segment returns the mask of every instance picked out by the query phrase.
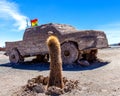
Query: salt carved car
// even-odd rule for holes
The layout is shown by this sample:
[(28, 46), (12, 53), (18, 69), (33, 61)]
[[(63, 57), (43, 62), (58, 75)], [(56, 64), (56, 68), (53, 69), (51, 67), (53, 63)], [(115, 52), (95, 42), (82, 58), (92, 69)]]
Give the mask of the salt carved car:
[(85, 59), (90, 62), (95, 60), (97, 57), (97, 50), (100, 48), (104, 48), (108, 47), (108, 42), (105, 34), (103, 31), (87, 30), (78, 30), (73, 27), (69, 25), (62, 24), (58, 24), (48, 23), (50, 24), (46, 24), (39, 26), (28, 28), (25, 31), (23, 36), (23, 40), (19, 41), (11, 42), (6, 42), (6, 53), (9, 57), (10, 62), (13, 63), (17, 63), (24, 62), (24, 58), (26, 57), (35, 56), (38, 58), (36, 59), (42, 60), (46, 58), (46, 54), (47, 56), (47, 61), (49, 58), (49, 52), (47, 47), (46, 42), (47, 39), (50, 34), (54, 35), (58, 37), (61, 45), (61, 51), (63, 64), (71, 64), (81, 59)]

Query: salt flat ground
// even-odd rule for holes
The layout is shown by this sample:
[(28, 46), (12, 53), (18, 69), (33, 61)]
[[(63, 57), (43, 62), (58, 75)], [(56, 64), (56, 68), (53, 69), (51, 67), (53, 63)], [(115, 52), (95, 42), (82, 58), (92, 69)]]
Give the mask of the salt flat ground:
[[(67, 93), (61, 96), (120, 96), (120, 48), (108, 48), (106, 49), (100, 49), (98, 55), (98, 57), (102, 59), (104, 61), (102, 62), (98, 62), (94, 63), (88, 67), (82, 67), (78, 65), (71, 68), (65, 66), (65, 68), (63, 65), (63, 75), (69, 79), (75, 80), (79, 80), (79, 84), (78, 88), (69, 93)], [(49, 64), (39, 63), (25, 62), (24, 64), (18, 65), (13, 65), (9, 63), (9, 61), (8, 57), (4, 56), (4, 52), (0, 52), (0, 96), (11, 96), (11, 94), (27, 83), (27, 80), (37, 76), (40, 75), (48, 76), (49, 74)], [(39, 94), (39, 96), (44, 96), (44, 94)]]

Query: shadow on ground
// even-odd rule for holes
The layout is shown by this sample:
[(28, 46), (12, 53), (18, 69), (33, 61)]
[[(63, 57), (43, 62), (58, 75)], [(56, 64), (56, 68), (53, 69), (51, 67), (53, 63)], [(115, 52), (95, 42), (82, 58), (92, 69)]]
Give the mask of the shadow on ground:
[(68, 66), (63, 66), (63, 70), (68, 71), (79, 71), (92, 70), (102, 67), (110, 63), (111, 62), (94, 62), (96, 63), (91, 63), (91, 65), (87, 66), (83, 66), (76, 64), (70, 67)]
[[(34, 62), (30, 61), (32, 62), (26, 62), (19, 64), (5, 63), (7, 64), (0, 64), (0, 67), (10, 67), (14, 69), (29, 70), (36, 70), (40, 71), (49, 70), (49, 63), (40, 63)], [(63, 70), (66, 71), (78, 71), (91, 70), (101, 67), (102, 67), (106, 65), (110, 63), (108, 62), (97, 62), (93, 63), (89, 66), (82, 66), (77, 64), (71, 65), (63, 65)]]

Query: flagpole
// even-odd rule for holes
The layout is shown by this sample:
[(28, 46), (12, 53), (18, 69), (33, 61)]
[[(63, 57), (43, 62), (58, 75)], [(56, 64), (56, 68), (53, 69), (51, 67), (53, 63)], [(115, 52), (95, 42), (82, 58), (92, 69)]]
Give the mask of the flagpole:
[(26, 19), (26, 27), (28, 28), (29, 27), (28, 24), (28, 19)]

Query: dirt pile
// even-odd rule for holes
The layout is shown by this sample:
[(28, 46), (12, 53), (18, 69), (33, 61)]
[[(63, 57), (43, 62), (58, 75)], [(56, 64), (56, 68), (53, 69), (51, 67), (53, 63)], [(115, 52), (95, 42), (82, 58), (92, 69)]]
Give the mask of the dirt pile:
[(57, 95), (57, 96), (65, 93), (70, 92), (74, 89), (78, 87), (78, 82), (77, 80), (73, 81), (75, 80), (67, 80), (67, 78), (65, 77), (63, 77), (64, 87), (62, 89), (58, 87), (54, 86), (51, 86), (47, 88), (48, 84), (49, 77), (45, 77), (42, 75), (40, 75), (35, 78), (33, 78), (29, 80), (28, 81), (26, 85), (21, 87), (21, 89), (14, 93), (12, 96), (39, 96), (39, 94), (43, 93), (43, 94), (55, 96)]

